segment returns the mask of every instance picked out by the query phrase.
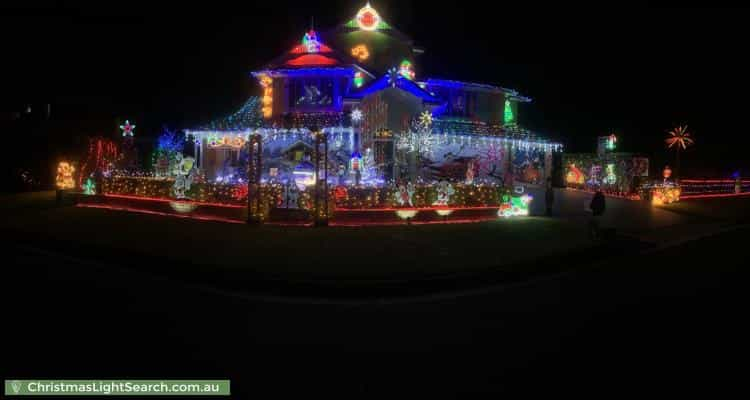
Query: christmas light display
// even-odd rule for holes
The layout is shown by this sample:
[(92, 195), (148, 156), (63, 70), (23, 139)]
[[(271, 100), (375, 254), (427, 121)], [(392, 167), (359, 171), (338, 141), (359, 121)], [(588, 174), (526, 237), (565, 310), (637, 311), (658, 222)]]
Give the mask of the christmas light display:
[(316, 53), (320, 51), (320, 43), (318, 40), (317, 33), (313, 30), (311, 30), (305, 34), (303, 38), (302, 43), (308, 53)]
[(575, 164), (569, 164), (568, 171), (566, 175), (566, 182), (569, 184), (579, 185), (583, 185), (585, 177), (583, 173), (577, 168)]
[(177, 201), (169, 203), (171, 208), (177, 212), (185, 214), (186, 213), (190, 213), (194, 211), (198, 208), (198, 204), (193, 202)]
[(214, 134), (208, 137), (208, 146), (211, 148), (225, 147), (237, 149), (242, 148), (247, 143), (246, 135), (238, 134), (230, 135), (232, 134), (227, 134), (219, 136), (218, 134)]
[(122, 136), (125, 137), (133, 137), (134, 135), (134, 130), (136, 127), (136, 125), (132, 125), (128, 120), (126, 120), (124, 125), (120, 125), (119, 127), (122, 131)]
[(671, 178), (672, 174), (672, 170), (667, 164), (663, 170), (662, 175), (665, 182), (669, 180)]
[(83, 194), (88, 195), (92, 195), (96, 194), (96, 187), (95, 183), (93, 179), (89, 177), (90, 178), (87, 178), (85, 183), (82, 186)]
[(353, 123), (358, 123), (362, 121), (363, 117), (363, 112), (359, 109), (353, 109), (351, 113), (351, 119)]
[(503, 120), (506, 125), (512, 124), (515, 122), (515, 118), (510, 100), (506, 99), (504, 103), (504, 116)]
[(376, 10), (372, 8), (368, 2), (365, 7), (361, 8), (358, 12), (355, 18), (358, 27), (363, 30), (368, 31), (373, 31), (378, 29), (381, 22), (381, 19), (379, 15)]
[(438, 183), (437, 193), (437, 197), (433, 204), (434, 205), (442, 206), (446, 206), (450, 203), (451, 197), (455, 192), (454, 188), (448, 181), (442, 181)]
[(58, 164), (56, 178), (55, 182), (58, 189), (64, 190), (71, 189), (75, 188), (75, 184), (73, 176), (75, 169), (69, 162), (63, 161)]
[(269, 75), (263, 74), (258, 77), (260, 83), (263, 90), (263, 94), (261, 102), (262, 104), (262, 111), (263, 117), (267, 119), (272, 117), (273, 113), (273, 90), (272, 86), (273, 80)]
[(616, 135), (612, 134), (607, 137), (606, 148), (607, 150), (611, 151), (615, 150), (617, 141), (617, 139)]
[(308, 186), (315, 184), (315, 176), (314, 165), (308, 161), (301, 161), (294, 169), (293, 174), (295, 183), (303, 190)]
[(675, 146), (678, 148), (687, 149), (688, 146), (692, 145), (695, 141), (691, 138), (691, 134), (687, 130), (687, 126), (680, 126), (668, 132), (669, 136), (665, 141), (669, 149)]
[(361, 62), (366, 60), (370, 57), (370, 53), (366, 45), (362, 44), (360, 44), (353, 47), (352, 47), (351, 51), (351, 55)]
[(353, 82), (356, 88), (360, 88), (364, 83), (364, 75), (361, 71), (357, 71), (354, 75)]
[[(242, 131), (250, 129), (256, 129), (261, 127), (263, 122), (263, 117), (266, 112), (261, 109), (265, 105), (272, 106), (272, 92), (269, 92), (269, 99), (264, 102), (261, 98), (254, 96), (250, 97), (238, 110), (225, 117), (211, 121), (207, 124), (200, 126), (191, 131)], [(190, 131), (185, 132), (189, 135)]]
[(498, 211), (498, 216), (506, 217), (523, 216), (529, 216), (529, 205), (533, 199), (533, 197), (527, 194), (519, 196), (511, 196), (507, 195), (505, 196), (506, 202), (502, 205)]
[[(126, 196), (156, 203), (159, 211), (196, 215), (214, 207), (246, 208), (248, 221), (293, 218), (319, 218), (346, 214), (352, 219), (366, 210), (373, 219), (397, 220), (393, 212), (417, 223), (443, 218), (444, 222), (477, 220), (477, 216), (494, 217), (498, 209), (508, 206), (510, 215), (523, 215), (523, 206), (531, 200), (527, 195), (501, 200), (511, 182), (541, 182), (551, 175), (552, 153), (563, 149), (560, 144), (544, 140), (517, 124), (516, 102), (531, 102), (513, 90), (491, 85), (431, 79), (415, 83), (413, 41), (386, 24), (369, 3), (348, 23), (330, 32), (330, 48), (312, 28), (289, 50), (252, 74), (261, 86), (260, 96), (251, 98), (239, 110), (225, 117), (185, 131), (185, 141), (176, 140), (174, 132), (165, 130), (157, 145), (151, 171), (140, 171), (129, 164), (96, 179), (97, 190), (108, 196)], [(621, 185), (621, 164), (606, 159), (595, 166), (575, 164), (587, 173), (597, 170), (596, 185)], [(367, 71), (371, 66), (380, 75), (376, 76)], [(504, 105), (502, 120), (495, 118)], [(126, 121), (130, 134), (135, 126)], [(276, 210), (280, 208), (299, 210), (294, 212)]]
[(420, 124), (423, 128), (427, 129), (431, 128), (433, 121), (433, 117), (431, 112), (429, 111), (425, 111), (420, 114)]
[(604, 184), (610, 185), (614, 185), (617, 181), (617, 177), (615, 173), (615, 164), (610, 163), (606, 165), (605, 176), (603, 180)]
[(410, 80), (414, 80), (415, 78), (415, 73), (411, 62), (407, 60), (403, 60), (400, 65), (399, 68), (399, 74), (403, 77)]
[(659, 185), (652, 188), (651, 197), (653, 205), (660, 205), (669, 204), (680, 201), (681, 188), (679, 186), (671, 185)]
[(406, 184), (400, 184), (397, 189), (397, 192), (395, 196), (397, 201), (400, 206), (407, 206), (414, 207), (413, 198), (416, 189), (413, 183), (409, 182)]
[(398, 217), (404, 220), (408, 220), (412, 219), (418, 214), (418, 210), (409, 210), (406, 209), (402, 210), (396, 210), (395, 212)]
[(159, 176), (167, 176), (173, 168), (178, 154), (182, 153), (185, 143), (182, 137), (176, 132), (165, 127), (162, 133), (158, 138), (156, 150), (152, 154), (152, 165), (154, 166), (155, 174)]
[(119, 160), (120, 153), (117, 145), (114, 141), (99, 137), (89, 139), (89, 146), (86, 158), (81, 168), (78, 180), (78, 185), (82, 186), (84, 180), (93, 175), (99, 174), (106, 175), (110, 173), (115, 167), (115, 163)]
[(195, 162), (194, 158), (190, 157), (182, 157), (180, 154), (177, 160), (177, 165), (173, 173), (175, 175), (175, 179), (173, 187), (174, 194), (177, 199), (182, 199), (186, 198), (197, 173), (197, 172), (194, 166)]

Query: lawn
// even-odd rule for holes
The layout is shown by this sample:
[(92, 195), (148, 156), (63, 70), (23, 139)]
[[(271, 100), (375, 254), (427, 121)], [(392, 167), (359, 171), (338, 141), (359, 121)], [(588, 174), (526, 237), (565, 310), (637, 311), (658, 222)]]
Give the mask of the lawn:
[(574, 250), (583, 251), (592, 246), (583, 229), (560, 220), (535, 217), (504, 219), (483, 223), (434, 225), (306, 228), (268, 225), (258, 227), (97, 209), (54, 205), (54, 193), (47, 192), (7, 196), (1, 209), (5, 215), (0, 227), (11, 240), (74, 255), (119, 262), (138, 268), (156, 269), (169, 274), (210, 274), (233, 280), (261, 277), (274, 279), (379, 281), (409, 279), (474, 272), (487, 269), (512, 271), (545, 268), (534, 260), (552, 260)]
[(694, 199), (690, 199), (662, 206), (664, 209), (682, 214), (723, 220), (735, 220), (739, 222), (747, 222), (750, 217), (750, 197), (746, 196), (740, 197), (710, 198)]

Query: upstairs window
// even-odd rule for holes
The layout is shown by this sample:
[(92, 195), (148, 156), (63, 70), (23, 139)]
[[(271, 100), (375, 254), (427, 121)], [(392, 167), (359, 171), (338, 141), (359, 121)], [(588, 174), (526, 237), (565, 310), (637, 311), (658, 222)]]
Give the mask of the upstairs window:
[(294, 80), (290, 86), (289, 106), (290, 110), (301, 111), (323, 111), (326, 109), (331, 108), (334, 103), (334, 83), (332, 78), (301, 78)]

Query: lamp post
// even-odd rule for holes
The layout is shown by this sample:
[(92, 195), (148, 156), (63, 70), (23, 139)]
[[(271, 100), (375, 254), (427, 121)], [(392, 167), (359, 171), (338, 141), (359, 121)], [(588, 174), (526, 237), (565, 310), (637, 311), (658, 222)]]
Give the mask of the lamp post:
[(257, 225), (261, 224), (263, 217), (261, 189), (262, 155), (262, 137), (257, 134), (251, 136), (248, 142), (248, 178), (247, 221), (248, 224)]
[[(315, 168), (314, 173), (315, 181), (313, 214), (314, 226), (319, 227), (328, 225), (328, 178), (327, 174), (328, 170), (328, 146), (327, 135), (316, 128), (314, 131), (314, 162)], [(322, 155), (321, 152), (321, 145), (322, 147)]]

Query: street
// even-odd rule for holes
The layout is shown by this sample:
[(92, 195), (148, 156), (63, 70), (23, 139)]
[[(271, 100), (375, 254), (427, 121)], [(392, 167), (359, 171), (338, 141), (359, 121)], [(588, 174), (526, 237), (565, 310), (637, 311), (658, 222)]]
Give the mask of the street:
[(3, 359), (4, 377), (229, 377), (235, 394), (283, 397), (288, 394), (370, 397), (399, 394), (448, 396), (486, 392), (593, 395), (633, 394), (716, 394), (742, 389), (743, 369), (734, 367), (748, 357), (747, 330), (743, 321), (747, 276), (737, 270), (745, 261), (734, 249), (739, 231), (691, 244), (551, 278), (459, 296), (396, 301), (326, 302), (248, 298), (197, 289), (132, 271), (111, 269), (35, 251), (15, 249), (15, 261), (3, 269), (7, 336)]

